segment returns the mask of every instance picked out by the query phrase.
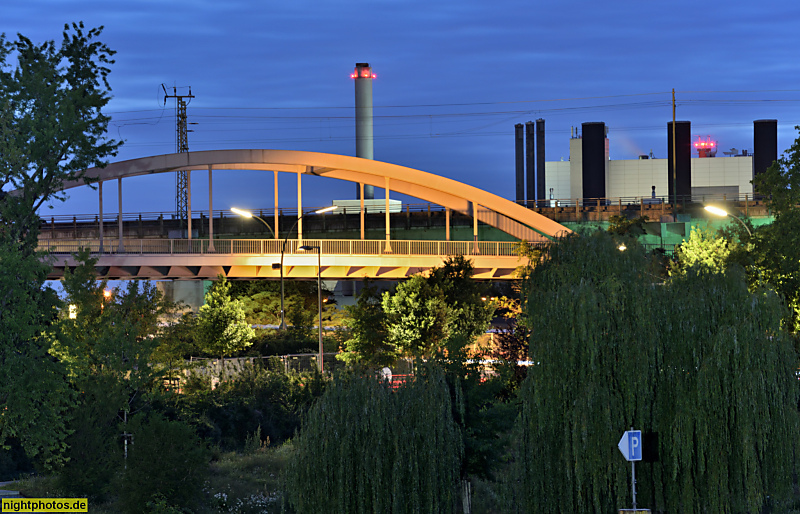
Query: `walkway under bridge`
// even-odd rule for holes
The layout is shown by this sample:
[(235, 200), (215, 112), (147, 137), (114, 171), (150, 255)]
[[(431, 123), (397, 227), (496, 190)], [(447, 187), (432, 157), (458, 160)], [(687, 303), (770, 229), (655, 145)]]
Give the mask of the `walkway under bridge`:
[[(208, 239), (124, 239), (102, 248), (99, 240), (59, 240), (40, 240), (40, 248), (50, 250), (52, 267), (48, 279), (60, 279), (64, 274), (64, 270), (78, 265), (73, 256), (80, 248), (88, 248), (98, 261), (95, 266), (99, 277), (111, 279), (133, 279), (210, 280), (222, 275), (230, 279), (279, 279), (282, 259), (285, 279), (316, 279), (318, 271), (325, 280), (359, 279), (365, 278), (387, 280), (401, 279), (441, 266), (448, 256), (463, 255), (472, 261), (475, 271), (474, 278), (485, 280), (510, 280), (515, 278), (516, 268), (527, 263), (527, 259), (518, 257), (519, 242), (472, 241), (334, 240), (295, 239), (285, 241), (273, 239), (216, 239), (210, 249)], [(320, 255), (315, 249), (306, 251), (301, 246), (321, 248)]]

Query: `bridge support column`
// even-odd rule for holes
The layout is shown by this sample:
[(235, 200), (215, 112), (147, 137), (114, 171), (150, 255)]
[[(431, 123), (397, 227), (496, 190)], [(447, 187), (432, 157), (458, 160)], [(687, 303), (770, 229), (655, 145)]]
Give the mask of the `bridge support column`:
[(103, 182), (99, 180), (98, 184), (99, 206), (99, 219), (98, 217), (99, 225), (99, 252), (101, 255), (104, 251), (103, 244), (104, 235), (103, 228)]
[(390, 181), (389, 177), (385, 177), (385, 236), (386, 240), (384, 252), (388, 253), (392, 252), (390, 240)]
[(279, 238), (279, 213), (278, 206), (279, 202), (278, 195), (278, 172), (273, 170), (274, 178), (274, 231), (274, 237), (277, 241)]
[(302, 241), (303, 239), (303, 227), (302, 214), (303, 210), (302, 205), (302, 174), (299, 170), (297, 173), (297, 205), (298, 203), (297, 211), (298, 221), (297, 219), (298, 241), (298, 247), (303, 245)]
[(478, 245), (478, 213), (479, 205), (474, 202), (471, 202), (472, 206), (473, 216), (473, 234), (474, 240), (473, 253), (478, 254), (480, 253)]
[(209, 201), (209, 235), (208, 252), (215, 252), (215, 249), (213, 239), (213, 199), (212, 176), (212, 165), (208, 165), (208, 179)]
[(360, 236), (361, 240), (365, 240), (365, 219), (364, 196), (364, 184), (359, 182), (359, 186), (360, 212)]
[(185, 171), (186, 177), (187, 201), (187, 234), (188, 240), (192, 241), (192, 220), (191, 201), (192, 197), (191, 188), (191, 176), (192, 170), (190, 169)]
[(121, 176), (118, 180), (118, 253), (124, 253), (123, 234), (123, 222), (122, 218), (123, 214), (122, 201), (122, 180)]
[(446, 240), (450, 242), (450, 210), (449, 208), (445, 208), (446, 226)]

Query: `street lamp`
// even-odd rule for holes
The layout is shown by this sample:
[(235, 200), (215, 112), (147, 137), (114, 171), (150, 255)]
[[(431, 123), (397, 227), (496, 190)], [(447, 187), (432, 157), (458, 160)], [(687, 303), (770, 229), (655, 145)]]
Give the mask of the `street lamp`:
[(299, 249), (306, 251), (316, 250), (318, 254), (318, 275), (317, 279), (318, 293), (318, 308), (319, 322), (318, 326), (319, 340), (319, 370), (321, 374), (324, 370), (323, 361), (323, 348), (322, 325), (322, 314), (321, 279), (321, 246), (302, 245)]
[(246, 218), (255, 218), (262, 222), (265, 226), (269, 229), (275, 239), (275, 233), (271, 226), (264, 220), (260, 217), (248, 211), (240, 209), (234, 207), (230, 210), (235, 214), (239, 215)]
[[(311, 213), (302, 213), (296, 220), (288, 231), (281, 248), (281, 256), (280, 263), (273, 263), (272, 268), (274, 269), (279, 266), (280, 274), (280, 287), (281, 291), (280, 298), (280, 313), (281, 321), (279, 327), (280, 330), (286, 330), (287, 326), (285, 322), (284, 295), (284, 278), (283, 267), (285, 248), (292, 230), (296, 227), (298, 223), (305, 215)], [(261, 220), (265, 225), (270, 226), (264, 220), (254, 215), (248, 211), (232, 208), (231, 211), (239, 215), (246, 217), (255, 217)], [(314, 214), (320, 214), (334, 210), (338, 207), (334, 205), (313, 211)], [(275, 234), (273, 230), (273, 238)]]
[(705, 206), (705, 210), (715, 215), (724, 217), (729, 216), (735, 219), (741, 223), (747, 231), (750, 237), (752, 237), (752, 233), (748, 226), (738, 217), (720, 208), (715, 206), (708, 205)]

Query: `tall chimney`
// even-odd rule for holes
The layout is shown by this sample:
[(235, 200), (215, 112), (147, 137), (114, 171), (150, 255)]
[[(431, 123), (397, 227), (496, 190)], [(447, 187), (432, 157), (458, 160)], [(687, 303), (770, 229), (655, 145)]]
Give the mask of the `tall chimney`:
[(548, 198), (546, 190), (545, 173), (545, 120), (540, 118), (535, 122), (536, 136), (536, 175), (537, 193), (536, 198), (538, 207), (542, 207), (549, 204), (545, 201), (543, 205), (538, 205), (544, 200)]
[[(375, 76), (368, 63), (356, 63), (355, 71), (351, 77), (355, 80), (356, 126), (356, 157), (368, 159), (373, 159), (373, 113), (372, 80)], [(370, 185), (364, 185), (364, 199), (374, 199), (374, 187)], [(360, 197), (360, 188), (356, 185), (357, 189), (356, 198)]]
[(778, 159), (777, 120), (771, 119), (767, 120), (754, 120), (754, 176), (763, 173)]
[(535, 127), (534, 122), (530, 121), (525, 123), (526, 151), (526, 177), (527, 201), (525, 205), (530, 208), (535, 206), (536, 196), (535, 163)]
[(588, 122), (582, 124), (582, 188), (584, 200), (606, 198), (606, 128), (604, 122)]
[(668, 194), (671, 202), (676, 201), (673, 183), (677, 189), (677, 202), (681, 202), (688, 201), (691, 196), (691, 154), (692, 150), (691, 139), (691, 123), (688, 121), (676, 121), (675, 126), (675, 175), (673, 178), (673, 131), (672, 122), (667, 122), (668, 142), (667, 148), (668, 152)]
[(515, 153), (516, 175), (516, 203), (523, 205), (525, 204), (525, 197), (524, 174), (525, 169), (524, 160), (525, 151), (524, 144), (524, 124), (515, 124)]

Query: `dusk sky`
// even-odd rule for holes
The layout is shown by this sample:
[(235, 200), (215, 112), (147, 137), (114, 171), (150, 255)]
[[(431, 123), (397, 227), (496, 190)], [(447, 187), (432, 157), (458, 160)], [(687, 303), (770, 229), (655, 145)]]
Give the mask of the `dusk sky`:
[[(603, 121), (608, 125), (612, 159), (630, 159), (652, 150), (657, 158), (666, 158), (666, 122), (672, 119), (670, 89), (676, 89), (678, 120), (691, 120), (693, 137), (710, 135), (722, 149), (753, 149), (752, 122), (757, 119), (778, 118), (779, 152), (792, 145), (800, 119), (800, 3), (793, 1), (578, 1), (542, 2), (466, 0), (292, 1), (87, 1), (5, 0), (0, 11), (0, 31), (13, 38), (19, 32), (37, 42), (60, 38), (64, 23), (82, 21), (89, 27), (105, 25), (102, 40), (117, 52), (110, 79), (112, 89), (110, 137), (126, 141), (115, 161), (175, 152), (175, 101), (164, 102), (161, 84), (196, 96), (188, 106), (190, 151), (233, 148), (291, 149), (355, 155), (354, 86), (350, 75), (356, 62), (369, 62), (374, 70), (375, 158), (448, 177), (514, 199), (514, 124), (542, 118), (546, 119), (547, 161), (568, 159), (570, 129), (584, 122)], [(220, 171), (214, 174), (214, 207), (270, 208), (272, 204), (272, 173)], [(175, 178), (167, 175), (124, 180), (124, 211), (174, 211)], [(332, 200), (354, 198), (354, 184), (310, 177), (304, 183), (304, 207), (329, 205)], [(81, 214), (97, 212), (97, 192), (72, 189), (69, 201), (41, 214)], [(207, 173), (194, 172), (193, 209), (207, 209)], [(288, 207), (296, 206), (294, 176), (281, 174), (281, 201)], [(109, 184), (106, 212), (116, 210), (116, 184)]]

